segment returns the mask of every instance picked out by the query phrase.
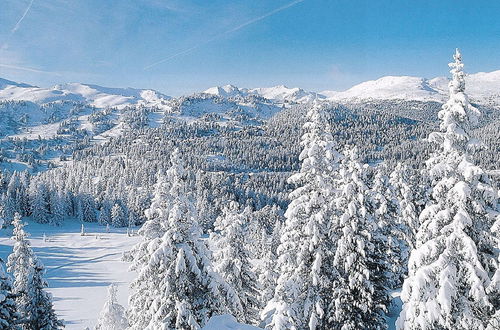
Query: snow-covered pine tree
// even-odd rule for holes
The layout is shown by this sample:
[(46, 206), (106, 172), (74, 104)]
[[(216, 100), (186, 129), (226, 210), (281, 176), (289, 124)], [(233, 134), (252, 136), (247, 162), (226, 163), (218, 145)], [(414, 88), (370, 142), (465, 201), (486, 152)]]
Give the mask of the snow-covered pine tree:
[(103, 226), (109, 225), (111, 221), (111, 211), (112, 207), (110, 202), (106, 201), (104, 201), (101, 206), (101, 207), (98, 218), (98, 223)]
[(328, 317), (330, 323), (329, 329), (353, 330), (358, 329), (386, 329), (384, 314), (388, 301), (387, 286), (386, 279), (380, 274), (385, 268), (386, 257), (376, 247), (377, 234), (378, 229), (375, 216), (370, 213), (370, 203), (368, 199), (368, 188), (366, 184), (367, 169), (359, 161), (356, 148), (346, 148), (336, 184), (340, 190), (332, 202), (338, 213), (333, 231), (338, 238), (333, 264), (339, 275), (333, 279), (333, 288), (331, 295)]
[(12, 239), (15, 241), (13, 248), (13, 252), (9, 255), (7, 263), (7, 270), (14, 276), (13, 288), (13, 292), (16, 296), (16, 304), (19, 312), (24, 318), (27, 313), (27, 308), (29, 305), (29, 300), (28, 293), (33, 271), (33, 267), (32, 262), (34, 258), (34, 254), (27, 239), (28, 236), (24, 229), (25, 224), (22, 221), (20, 216), (17, 212), (12, 223), (14, 227)]
[(169, 211), (172, 206), (172, 202), (170, 192), (171, 185), (169, 183), (174, 179), (173, 175), (176, 174), (172, 171), (168, 171), (165, 176), (159, 171), (156, 176), (157, 180), (154, 186), (154, 192), (150, 207), (144, 211), (147, 220), (138, 231), (138, 235), (142, 237), (141, 241), (135, 245), (132, 249), (124, 254), (123, 259), (133, 263), (130, 267), (130, 271), (139, 271), (144, 265), (148, 263), (152, 253), (156, 250), (159, 245), (168, 225), (168, 215)]
[(21, 197), (20, 190), (21, 187), (19, 179), (18, 172), (14, 171), (12, 174), (7, 187), (4, 200), (4, 210), (6, 219), (10, 222), (13, 218), (15, 212), (20, 212), (20, 201)]
[(258, 313), (260, 306), (258, 298), (257, 279), (250, 260), (251, 256), (247, 248), (249, 242), (247, 242), (246, 228), (250, 222), (252, 213), (250, 207), (245, 208), (242, 213), (239, 209), (237, 202), (231, 201), (220, 217), (216, 219), (214, 226), (214, 231), (210, 236), (210, 241), (213, 252), (214, 270), (218, 272), (234, 290), (237, 294), (239, 302), (236, 306), (237, 310), (231, 311), (238, 321), (242, 323), (255, 324), (258, 319)]
[(75, 216), (79, 222), (83, 222), (84, 220), (84, 215), (83, 211), (82, 202), (80, 198), (77, 198), (75, 201), (75, 206), (74, 204), (75, 210), (74, 209)]
[(56, 191), (53, 191), (49, 193), (49, 203), (51, 211), (51, 215), (49, 217), (49, 223), (57, 226), (61, 224), (63, 220), (65, 213), (66, 206), (62, 204), (64, 203), (64, 201), (60, 192)]
[(260, 297), (259, 298), (261, 306), (265, 306), (273, 297), (279, 275), (277, 268), (276, 270), (277, 250), (280, 242), (282, 223), (280, 219), (277, 219), (272, 232), (268, 237), (264, 247), (266, 252), (261, 259), (257, 269), (260, 293)]
[(377, 284), (388, 285), (391, 289), (400, 288), (406, 273), (406, 265), (408, 257), (408, 247), (406, 243), (405, 236), (406, 229), (403, 223), (399, 222), (399, 204), (388, 176), (385, 173), (386, 169), (383, 165), (379, 165), (374, 169), (373, 184), (367, 193), (368, 197), (369, 212), (373, 215), (376, 221), (377, 230), (371, 234), (376, 238), (374, 239), (376, 255), (384, 256), (386, 262), (379, 262), (377, 268), (372, 273), (372, 278), (377, 277)]
[(28, 190), (30, 178), (28, 171), (24, 171), (20, 173), (19, 174), (19, 183), (20, 183), (17, 187), (17, 204), (19, 208), (19, 212), (21, 216), (27, 216), (29, 212), (29, 197)]
[(16, 210), (16, 206), (15, 201), (10, 194), (5, 194), (4, 203), (4, 213), (9, 222), (8, 224), (10, 225), (10, 221), (12, 221), (14, 215), (17, 211)]
[(269, 239), (273, 232), (274, 227), (278, 222), (281, 223), (284, 221), (284, 214), (278, 205), (267, 205), (261, 209), (252, 212), (252, 220), (247, 228), (248, 234), (247, 245), (247, 249), (251, 252), (252, 258), (259, 259), (264, 258), (269, 251), (268, 249)]
[[(399, 162), (391, 173), (390, 175), (390, 179), (393, 195), (396, 196), (398, 203), (398, 212), (397, 216), (398, 218), (397, 222), (406, 228), (405, 237), (408, 247), (411, 249), (415, 247), (416, 235), (420, 225), (417, 212), (416, 203), (415, 188), (413, 184), (414, 178), (413, 180), (412, 171), (406, 164)], [(407, 260), (403, 264), (407, 264)]]
[[(500, 329), (500, 267), (498, 267), (492, 279), (487, 291), (490, 297), (490, 301), (493, 305), (493, 309), (496, 311), (491, 317), (488, 323), (486, 330), (491, 330)], [(500, 237), (500, 216), (498, 216), (497, 224), (495, 230), (493, 231), (496, 235), (497, 238)], [(500, 254), (498, 260), (498, 265), (500, 265)]]
[(198, 216), (200, 224), (204, 230), (213, 229), (213, 223), (217, 216), (214, 208), (211, 204), (209, 196), (210, 192), (209, 188), (203, 184), (203, 171), (199, 169), (196, 173), (196, 208), (198, 212)]
[(127, 222), (127, 226), (129, 230), (132, 230), (132, 227), (134, 227), (137, 221), (137, 217), (135, 213), (131, 211), (128, 212)]
[(417, 235), (416, 248), (412, 251), (409, 262), (409, 277), (405, 280), (402, 292), (403, 308), (397, 322), (398, 329), (485, 329), (495, 310), (486, 291), (497, 266), (494, 251), (499, 248), (490, 230), (493, 224), (493, 216), (498, 203), (498, 196), (485, 172), (475, 164), (471, 152), (479, 143), (469, 135), (470, 126), (476, 122), (479, 111), (470, 104), (465, 93), (465, 76), (460, 52), (457, 50), (454, 56), (454, 62), (450, 63), (452, 78), (449, 84), (450, 99), (445, 103), (438, 115), (441, 120), (440, 132), (430, 133), (429, 140), (441, 146), (425, 164), (433, 183), (431, 203), (422, 211), (419, 218), (421, 225)]
[(303, 150), (299, 156), (302, 163), (300, 172), (291, 176), (288, 181), (298, 187), (290, 194), (291, 202), (286, 212), (283, 233), (278, 251), (278, 268), (280, 274), (273, 299), (268, 303), (261, 316), (267, 329), (312, 329), (325, 328), (327, 323), (324, 316), (331, 293), (331, 283), (337, 275), (332, 263), (334, 248), (334, 241), (330, 235), (331, 213), (327, 205), (333, 193), (332, 181), (341, 155), (335, 150), (335, 143), (331, 134), (324, 106), (316, 101), (308, 113), (308, 121), (304, 126), (305, 132), (302, 137)]
[(27, 307), (25, 316), (28, 320), (28, 322), (22, 325), (25, 330), (55, 330), (64, 328), (64, 324), (62, 320), (59, 320), (54, 310), (52, 302), (52, 295), (44, 290), (48, 284), (43, 278), (44, 271), (44, 266), (38, 258), (35, 255), (32, 261), (32, 266), (30, 279), (28, 287), (27, 295), (29, 302)]
[(246, 248), (252, 257), (258, 259), (262, 258), (267, 251), (265, 246), (268, 238), (267, 232), (266, 228), (264, 228), (262, 223), (259, 218), (263, 215), (261, 214), (261, 210), (257, 211), (252, 211), (252, 221), (248, 225), (246, 229), (247, 238), (245, 243), (247, 244)]
[(20, 316), (17, 310), (15, 300), (15, 296), (12, 290), (12, 282), (11, 280), (5, 271), (3, 264), (3, 260), (0, 259), (0, 329), (16, 329)]
[(125, 310), (123, 306), (118, 303), (117, 298), (117, 290), (116, 285), (112, 284), (108, 288), (108, 298), (103, 307), (96, 325), (95, 330), (124, 330), (128, 328), (128, 322), (125, 315)]
[(166, 175), (170, 178), (168, 196), (164, 196), (173, 202), (169, 205), (159, 205), (156, 210), (167, 222), (164, 228), (165, 232), (149, 259), (139, 271), (138, 276), (132, 284), (135, 291), (129, 299), (128, 317), (131, 329), (198, 329), (205, 324), (212, 315), (225, 312), (224, 302), (230, 302), (232, 297), (223, 294), (231, 288), (212, 270), (209, 251), (205, 241), (201, 237), (201, 230), (196, 218), (197, 213), (194, 207), (191, 194), (186, 182), (187, 174), (179, 152), (177, 148), (171, 155), (171, 166)]
[[(492, 278), (489, 286), (487, 289), (493, 308), (496, 312), (494, 314), (491, 318), (488, 324), (487, 330), (500, 329), (500, 253), (498, 256), (497, 267), (496, 271)], [(496, 221), (491, 230), (493, 234), (497, 239), (497, 246), (500, 246), (500, 214), (497, 214)]]
[(3, 224), (6, 226), (10, 225), (14, 215), (16, 211), (15, 206), (15, 202), (12, 198), (8, 193), (3, 193), (1, 197), (2, 211), (3, 218), (5, 223)]
[(0, 228), (5, 228), (8, 224), (5, 217), (5, 209), (3, 203), (3, 196), (0, 196)]
[(13, 291), (16, 296), (15, 299), (17, 308), (23, 320), (21, 328), (25, 330), (53, 330), (62, 328), (64, 326), (62, 321), (58, 320), (53, 309), (51, 295), (43, 290), (47, 285), (43, 277), (44, 267), (34, 253), (27, 238), (28, 236), (24, 230), (24, 226), (18, 213), (16, 213), (13, 222), (14, 226), (13, 237), (15, 241), (13, 251), (8, 258), (8, 271), (12, 273), (14, 277), (14, 282)]
[(43, 184), (32, 184), (30, 187), (30, 195), (31, 215), (36, 222), (41, 223), (48, 223), (49, 219), (49, 209), (48, 198), (47, 194), (48, 194), (46, 186)]
[(95, 202), (92, 196), (88, 194), (84, 194), (80, 196), (81, 214), (81, 221), (88, 222), (96, 222), (97, 220), (97, 216), (96, 211)]
[(128, 223), (128, 218), (126, 215), (122, 205), (119, 203), (115, 203), (112, 208), (111, 211), (111, 224), (115, 227), (123, 227), (127, 225)]

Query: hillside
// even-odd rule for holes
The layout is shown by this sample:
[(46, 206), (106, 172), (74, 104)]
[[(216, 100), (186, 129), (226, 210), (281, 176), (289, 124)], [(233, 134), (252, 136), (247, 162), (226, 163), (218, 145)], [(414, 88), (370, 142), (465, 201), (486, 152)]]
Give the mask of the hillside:
[[(407, 76), (387, 76), (378, 79), (361, 83), (345, 91), (324, 91), (320, 93), (329, 100), (343, 102), (360, 102), (371, 99), (382, 100), (406, 100), (427, 101), (444, 102), (448, 96), (448, 79), (444, 77), (439, 77), (431, 79)], [(487, 73), (482, 72), (468, 75), (466, 77), (467, 93), (472, 101), (480, 104), (496, 106), (500, 106), (500, 70)]]

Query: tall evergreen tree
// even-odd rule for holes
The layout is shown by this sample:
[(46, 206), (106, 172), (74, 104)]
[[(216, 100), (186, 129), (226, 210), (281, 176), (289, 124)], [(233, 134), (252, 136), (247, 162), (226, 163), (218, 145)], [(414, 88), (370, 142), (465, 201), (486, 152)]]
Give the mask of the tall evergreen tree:
[(61, 224), (63, 220), (64, 216), (66, 212), (66, 207), (64, 204), (64, 199), (62, 198), (62, 194), (58, 191), (53, 191), (49, 193), (49, 201), (51, 212), (50, 218), (49, 219), (49, 223), (57, 226)]
[(260, 306), (258, 298), (257, 282), (257, 278), (250, 261), (251, 256), (247, 248), (248, 238), (246, 234), (246, 227), (250, 222), (252, 213), (249, 207), (245, 208), (244, 212), (240, 212), (239, 206), (236, 202), (232, 201), (229, 206), (225, 209), (223, 215), (218, 218), (215, 223), (215, 232), (211, 234), (210, 238), (211, 244), (214, 250), (213, 258), (214, 262), (214, 268), (226, 281), (234, 290), (238, 297), (237, 310), (231, 311), (238, 321), (244, 323), (256, 323)]
[(125, 212), (121, 203), (115, 203), (112, 208), (111, 211), (111, 224), (115, 227), (123, 227), (127, 225), (128, 223), (128, 218), (125, 213)]
[(333, 201), (337, 214), (333, 230), (338, 238), (333, 261), (333, 265), (338, 272), (338, 277), (333, 279), (333, 286), (328, 317), (330, 324), (329, 328), (346, 330), (353, 329), (382, 329), (386, 328), (384, 313), (388, 304), (387, 283), (383, 273), (385, 269), (386, 256), (382, 250), (378, 248), (378, 228), (375, 215), (370, 212), (370, 202), (368, 198), (368, 188), (366, 184), (366, 167), (359, 162), (356, 148), (352, 148), (345, 151), (345, 158), (343, 159), (336, 184), (339, 191)]
[(4, 228), (8, 225), (5, 216), (5, 210), (3, 202), (3, 196), (0, 195), (0, 228)]
[(14, 225), (13, 238), (15, 241), (13, 252), (9, 255), (7, 265), (9, 270), (14, 276), (14, 285), (13, 290), (16, 296), (15, 300), (19, 312), (23, 320), (21, 327), (24, 330), (55, 330), (64, 327), (63, 322), (57, 318), (52, 306), (52, 298), (50, 294), (44, 291), (47, 285), (46, 281), (43, 278), (44, 268), (42, 264), (35, 255), (27, 239), (28, 235), (24, 230), (24, 225), (21, 221), (20, 215), (16, 213), (13, 223)]
[(379, 285), (384, 281), (384, 285), (388, 285), (392, 290), (400, 287), (406, 274), (406, 264), (408, 257), (408, 248), (405, 238), (406, 226), (399, 221), (399, 202), (395, 195), (394, 188), (391, 184), (389, 178), (385, 173), (385, 166), (379, 165), (374, 171), (372, 187), (367, 191), (369, 211), (373, 215), (376, 222), (376, 230), (371, 234), (375, 236), (375, 253), (380, 256), (384, 256), (385, 261), (377, 263), (377, 268), (372, 271), (372, 277), (377, 276), (377, 281)]
[(266, 252), (261, 259), (257, 271), (258, 271), (258, 275), (260, 294), (260, 301), (262, 306), (264, 306), (273, 298), (276, 285), (279, 275), (278, 271), (275, 266), (277, 258), (277, 252), (280, 242), (282, 224), (281, 219), (277, 218), (272, 231), (271, 235), (268, 236), (267, 241), (263, 244)]
[(22, 196), (21, 195), (21, 185), (19, 179), (18, 172), (14, 171), (11, 176), (5, 193), (4, 206), (5, 218), (8, 219), (9, 225), (16, 211), (17, 212), (20, 212), (21, 206), (20, 204)]
[(450, 63), (452, 78), (449, 84), (450, 99), (443, 106), (438, 115), (441, 120), (440, 131), (430, 134), (429, 140), (440, 145), (439, 149), (426, 163), (427, 171), (433, 180), (432, 197), (431, 202), (422, 212), (419, 219), (422, 224), (417, 234), (416, 247), (411, 254), (409, 262), (409, 276), (405, 281), (402, 292), (403, 308), (397, 323), (398, 329), (484, 329), (494, 313), (494, 309), (486, 290), (496, 269), (495, 250), (499, 247), (491, 233), (494, 211), (498, 204), (498, 196), (487, 175), (480, 167), (475, 165), (471, 151), (478, 146), (478, 142), (469, 135), (470, 128), (477, 120), (479, 113), (469, 102), (465, 90), (465, 76), (460, 52), (457, 50), (454, 56), (454, 62)]
[(22, 325), (25, 330), (55, 330), (64, 328), (64, 324), (63, 321), (58, 319), (53, 307), (51, 294), (45, 291), (45, 289), (48, 285), (46, 281), (43, 279), (44, 267), (40, 260), (35, 257), (32, 261), (32, 272), (29, 282), (27, 296), (29, 300), (29, 303), (26, 309), (26, 315), (28, 322)]
[(148, 263), (152, 253), (158, 248), (162, 238), (168, 227), (168, 215), (169, 211), (172, 206), (170, 192), (171, 186), (169, 183), (173, 181), (175, 173), (169, 170), (165, 176), (159, 171), (156, 176), (157, 181), (154, 186), (154, 191), (150, 207), (144, 211), (147, 220), (138, 231), (139, 236), (143, 239), (135, 245), (131, 250), (124, 254), (124, 259), (133, 263), (130, 267), (130, 271), (138, 271), (147, 263)]
[[(396, 198), (398, 203), (397, 222), (405, 227), (405, 238), (407, 245), (410, 249), (414, 248), (416, 240), (416, 234), (420, 225), (417, 212), (414, 179), (410, 168), (405, 164), (399, 162), (389, 176), (393, 194)], [(407, 264), (407, 257), (403, 264)]]
[(104, 201), (101, 206), (100, 213), (99, 211), (98, 223), (101, 225), (105, 226), (111, 223), (111, 211), (112, 207), (110, 203), (108, 201)]
[(300, 172), (291, 176), (288, 182), (298, 187), (290, 194), (291, 202), (285, 214), (286, 219), (278, 252), (279, 257), (277, 266), (280, 274), (273, 299), (269, 302), (262, 315), (267, 328), (278, 329), (310, 329), (325, 328), (327, 324), (324, 315), (331, 293), (331, 284), (337, 273), (331, 263), (334, 239), (330, 236), (331, 212), (328, 207), (328, 202), (333, 193), (333, 178), (338, 166), (340, 155), (336, 150), (334, 141), (330, 131), (324, 107), (318, 102), (308, 112), (308, 121), (304, 126), (305, 133), (302, 137), (303, 150), (299, 157), (302, 163)]
[[(496, 271), (493, 276), (489, 286), (487, 289), (493, 308), (496, 312), (494, 314), (491, 318), (488, 324), (487, 330), (500, 329), (500, 252), (498, 256), (497, 267)], [(497, 214), (495, 223), (493, 226), (491, 231), (497, 239), (497, 246), (500, 246), (500, 214)]]
[(13, 289), (14, 294), (16, 294), (16, 304), (19, 312), (24, 318), (28, 312), (27, 310), (30, 302), (28, 294), (33, 270), (33, 264), (34, 254), (31, 248), (30, 243), (27, 239), (28, 236), (24, 229), (25, 224), (22, 221), (20, 215), (16, 213), (12, 222), (14, 226), (12, 239), (15, 241), (13, 248), (13, 252), (9, 255), (7, 263), (7, 270), (14, 276)]
[(88, 222), (96, 222), (97, 220), (96, 207), (95, 202), (92, 196), (88, 194), (84, 194), (80, 196), (81, 216), (81, 221)]
[(201, 237), (201, 230), (196, 218), (196, 212), (186, 180), (187, 174), (179, 152), (175, 150), (170, 157), (172, 165), (167, 174), (171, 179), (169, 193), (172, 204), (165, 209), (160, 205), (157, 210), (167, 221), (166, 231), (148, 260), (139, 271), (138, 276), (131, 286), (135, 289), (129, 300), (129, 306), (128, 317), (131, 329), (198, 329), (205, 324), (212, 315), (225, 312), (224, 302), (234, 299), (234, 291), (232, 297), (223, 296), (230, 289), (212, 269), (209, 252), (205, 242)]
[(0, 329), (17, 329), (17, 324), (19, 320), (20, 315), (17, 311), (14, 292), (13, 294), (12, 282), (5, 271), (3, 264), (3, 260), (0, 259)]
[(43, 223), (49, 223), (49, 211), (48, 194), (46, 186), (43, 184), (32, 184), (30, 187), (31, 190), (30, 193), (31, 215), (36, 222)]

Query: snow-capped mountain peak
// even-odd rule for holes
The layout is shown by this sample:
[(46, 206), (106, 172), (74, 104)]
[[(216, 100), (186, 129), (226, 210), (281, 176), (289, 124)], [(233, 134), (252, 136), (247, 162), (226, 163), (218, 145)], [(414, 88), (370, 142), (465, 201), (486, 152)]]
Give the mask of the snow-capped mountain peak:
[(435, 89), (426, 78), (406, 76), (386, 76), (375, 80), (367, 81), (354, 86), (348, 90), (341, 92), (329, 91), (321, 92), (330, 99), (335, 100), (344, 100), (348, 99), (352, 100), (371, 99), (407, 99), (427, 101), (442, 101), (442, 96), (439, 90)]
[(38, 104), (42, 104), (57, 101), (67, 101), (82, 102), (99, 108), (112, 107), (116, 107), (121, 108), (129, 105), (140, 104), (150, 105), (152, 101), (154, 106), (161, 101), (170, 99), (170, 97), (153, 90), (149, 90), (129, 88), (112, 88), (89, 84), (75, 83), (71, 83), (59, 84), (50, 88), (42, 88), (26, 84), (13, 82), (5, 79), (0, 79), (0, 100), (17, 100), (30, 101)]
[(203, 93), (227, 97), (254, 95), (260, 96), (275, 102), (294, 102), (301, 103), (308, 102), (317, 97), (323, 97), (315, 92), (307, 92), (300, 88), (290, 88), (284, 85), (280, 85), (272, 87), (256, 88), (249, 89), (247, 88), (239, 88), (233, 85), (212, 87), (204, 91)]
[(299, 88), (290, 88), (284, 85), (273, 86), (275, 87), (263, 88), (256, 88), (249, 91), (253, 93), (257, 94), (268, 99), (282, 101), (290, 101), (297, 102), (301, 103), (310, 101), (317, 97), (321, 97), (317, 93), (304, 91), (303, 89)]
[[(438, 77), (430, 79), (408, 76), (386, 76), (378, 79), (364, 82), (361, 83), (341, 92), (333, 91), (328, 91), (320, 92), (328, 99), (334, 101), (360, 101), (372, 99), (382, 100), (387, 99), (391, 99), (444, 102), (448, 96), (448, 85), (449, 79), (445, 77)], [(466, 75), (466, 91), (473, 101), (500, 104), (500, 70), (486, 73), (482, 72)]]
[(228, 85), (212, 87), (204, 91), (204, 93), (224, 97), (233, 97), (238, 95), (242, 95), (242, 91), (237, 87), (233, 85), (229, 84)]

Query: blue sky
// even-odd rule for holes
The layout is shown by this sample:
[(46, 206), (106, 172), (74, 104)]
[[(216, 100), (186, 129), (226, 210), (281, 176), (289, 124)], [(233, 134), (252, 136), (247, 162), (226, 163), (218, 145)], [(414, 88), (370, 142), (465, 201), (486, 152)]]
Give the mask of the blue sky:
[(428, 77), (447, 75), (447, 66), (455, 47), (461, 47), (467, 72), (500, 70), (500, 1), (424, 0), (359, 1), (355, 0), (252, 0), (213, 1), (188, 0), (3, 0), (0, 4), (0, 77), (45, 86), (63, 82), (84, 82), (116, 87), (154, 88), (170, 95), (178, 95), (229, 83), (244, 87), (270, 86), (280, 84), (312, 90), (341, 90), (363, 81), (387, 75), (412, 75)]

